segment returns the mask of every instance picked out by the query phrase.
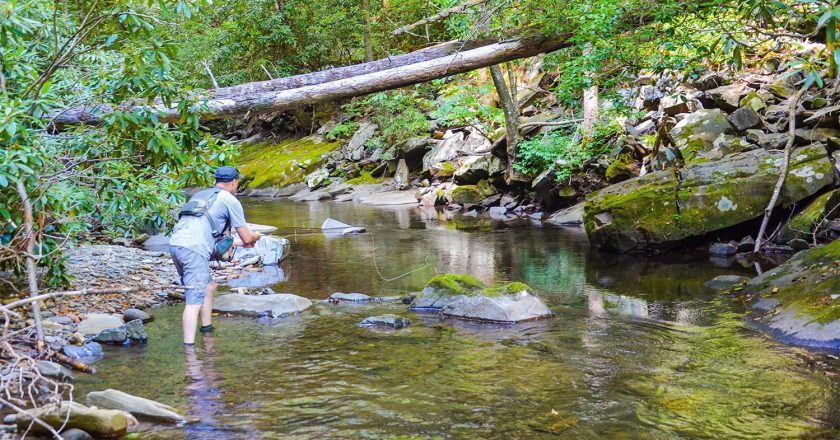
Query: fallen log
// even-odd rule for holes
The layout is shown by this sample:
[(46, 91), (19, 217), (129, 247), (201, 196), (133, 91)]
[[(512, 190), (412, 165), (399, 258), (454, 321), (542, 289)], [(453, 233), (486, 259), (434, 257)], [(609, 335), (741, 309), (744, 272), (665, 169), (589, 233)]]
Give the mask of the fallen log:
[[(199, 99), (201, 117), (205, 120), (219, 119), (232, 116), (251, 115), (285, 110), (384, 91), (424, 82), (474, 70), (496, 64), (549, 52), (572, 45), (566, 39), (532, 36), (491, 44), (423, 61), (392, 68), (321, 83), (277, 91), (260, 92), (262, 86), (239, 85), (236, 93), (227, 92), (223, 95), (212, 96), (208, 94)], [(52, 118), (55, 126), (101, 123), (102, 117), (114, 111), (113, 107), (103, 105), (98, 108), (78, 108), (66, 110)], [(129, 106), (122, 110), (154, 111), (160, 120), (171, 122), (181, 118), (176, 103), (169, 107), (159, 104), (148, 106)]]

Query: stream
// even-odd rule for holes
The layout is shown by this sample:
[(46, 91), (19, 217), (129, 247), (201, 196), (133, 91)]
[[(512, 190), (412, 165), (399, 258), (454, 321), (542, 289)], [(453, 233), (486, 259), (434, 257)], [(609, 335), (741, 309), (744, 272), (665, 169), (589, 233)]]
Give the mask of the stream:
[[(199, 340), (194, 351), (186, 352), (181, 343), (180, 306), (154, 309), (155, 320), (146, 327), (151, 338), (145, 347), (106, 347), (106, 357), (95, 364), (99, 373), (78, 378), (75, 398), (97, 389), (113, 388), (175, 406), (193, 421), (181, 427), (154, 426), (134, 438), (178, 439), (463, 438), (500, 439), (600, 438), (623, 439), (720, 438), (837, 438), (840, 434), (840, 363), (832, 356), (783, 345), (748, 327), (742, 303), (705, 287), (703, 282), (722, 274), (754, 275), (747, 268), (687, 252), (650, 257), (590, 253), (584, 231), (527, 225), (511, 226), (492, 220), (411, 207), (385, 209), (338, 203), (302, 203), (253, 199), (244, 201), (248, 221), (276, 226), (292, 243), (292, 253), (282, 264), (274, 290), (320, 300), (337, 291), (387, 296), (417, 291), (437, 272), (469, 273), (488, 283), (519, 280), (530, 285), (556, 313), (556, 318), (506, 327), (411, 314), (401, 302), (355, 305), (319, 303), (295, 318), (276, 319), (215, 318), (216, 333)], [(362, 318), (385, 313), (402, 314), (413, 323), (404, 330), (382, 330), (358, 327)], [(329, 217), (368, 229), (368, 234), (328, 238), (318, 228)]]

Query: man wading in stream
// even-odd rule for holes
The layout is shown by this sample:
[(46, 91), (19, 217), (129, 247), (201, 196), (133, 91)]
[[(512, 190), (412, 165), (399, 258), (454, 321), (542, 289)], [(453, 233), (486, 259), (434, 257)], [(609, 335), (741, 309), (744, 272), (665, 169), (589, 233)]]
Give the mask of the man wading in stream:
[[(202, 333), (212, 332), (211, 316), (213, 297), (216, 285), (212, 280), (209, 264), (217, 242), (215, 235), (229, 234), (231, 228), (236, 229), (243, 246), (251, 247), (263, 236), (258, 232), (253, 232), (247, 227), (242, 206), (233, 194), (237, 192), (239, 181), (243, 177), (235, 167), (223, 166), (215, 171), (215, 186), (194, 195), (182, 211), (179, 220), (174, 229), (170, 241), (170, 253), (183, 285), (192, 287), (185, 294), (186, 305), (183, 314), (183, 337), (184, 345), (194, 345), (197, 322), (200, 315)], [(190, 206), (195, 206), (195, 202), (203, 203), (206, 208), (206, 212), (184, 214)]]

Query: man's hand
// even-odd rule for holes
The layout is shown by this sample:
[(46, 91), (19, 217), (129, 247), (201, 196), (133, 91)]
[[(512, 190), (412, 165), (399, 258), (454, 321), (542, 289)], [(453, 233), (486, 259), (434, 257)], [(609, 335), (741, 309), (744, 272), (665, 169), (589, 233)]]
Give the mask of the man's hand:
[(260, 233), (251, 231), (246, 225), (242, 227), (236, 228), (239, 236), (243, 243), (242, 247), (253, 247), (256, 242), (264, 236)]

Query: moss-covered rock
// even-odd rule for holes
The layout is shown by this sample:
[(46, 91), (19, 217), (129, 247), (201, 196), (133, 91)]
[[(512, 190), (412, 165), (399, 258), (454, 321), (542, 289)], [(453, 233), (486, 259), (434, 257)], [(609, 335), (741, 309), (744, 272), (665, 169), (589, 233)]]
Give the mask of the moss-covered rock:
[(410, 309), (417, 311), (440, 311), (446, 316), (489, 322), (498, 322), (511, 323), (553, 316), (553, 314), (546, 305), (534, 295), (527, 283), (513, 282), (493, 287), (487, 287), (479, 280), (469, 275), (449, 274), (442, 274), (431, 279), (421, 293), (413, 300)]
[(462, 185), (453, 189), (450, 196), (452, 203), (456, 203), (462, 205), (474, 205), (479, 203), (486, 197), (477, 185)]
[(610, 164), (605, 173), (605, 176), (608, 182), (614, 183), (626, 180), (639, 175), (639, 171), (638, 167), (631, 154), (622, 154), (619, 158)]
[(757, 322), (772, 334), (786, 342), (802, 345), (837, 349), (840, 348), (840, 300), (837, 296), (840, 291), (840, 239), (827, 245), (798, 253), (786, 263), (751, 280), (747, 290), (757, 315)]
[(820, 222), (827, 221), (840, 217), (840, 209), (837, 209), (840, 204), (840, 190), (836, 190), (823, 194), (812, 201), (800, 212), (790, 219), (780, 232), (780, 240), (786, 242), (797, 238), (810, 239), (815, 229)]
[(732, 130), (725, 114), (717, 109), (701, 109), (685, 117), (671, 130), (670, 134), (685, 160), (690, 161), (696, 156), (713, 148), (713, 142), (720, 134)]
[(319, 136), (312, 136), (299, 139), (289, 139), (277, 142), (266, 142), (244, 147), (241, 152), (241, 161), (238, 169), (245, 175), (249, 188), (281, 187), (296, 183), (304, 182), (306, 177), (324, 163), (329, 154), (338, 148), (339, 142), (326, 142)]
[[(762, 149), (728, 156), (719, 161), (690, 165), (681, 171), (681, 184), (671, 169), (659, 171), (613, 185), (588, 196), (584, 208), (584, 224), (591, 243), (596, 249), (623, 252), (651, 247), (670, 247), (689, 237), (698, 236), (742, 223), (761, 216), (770, 198), (783, 160), (781, 152), (768, 153)], [(789, 175), (780, 198), (782, 206), (788, 206), (813, 194), (832, 182), (833, 176), (832, 165), (824, 148), (817, 144), (797, 149), (792, 153)]]

